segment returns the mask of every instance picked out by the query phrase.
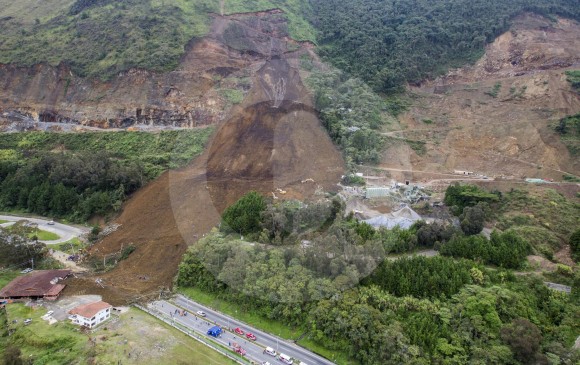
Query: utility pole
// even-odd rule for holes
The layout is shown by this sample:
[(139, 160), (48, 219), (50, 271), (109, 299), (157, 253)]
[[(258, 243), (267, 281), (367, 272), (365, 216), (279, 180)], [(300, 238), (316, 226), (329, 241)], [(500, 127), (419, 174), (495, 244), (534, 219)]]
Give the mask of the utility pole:
[(33, 271), (34, 269), (34, 258), (31, 258), (31, 267)]

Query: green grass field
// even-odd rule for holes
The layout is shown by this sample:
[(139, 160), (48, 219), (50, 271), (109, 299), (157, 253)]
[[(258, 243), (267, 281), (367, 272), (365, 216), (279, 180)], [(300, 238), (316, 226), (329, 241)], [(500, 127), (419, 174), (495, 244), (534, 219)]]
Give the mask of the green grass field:
[[(109, 364), (189, 364), (210, 365), (233, 364), (233, 362), (175, 329), (159, 321), (153, 317), (137, 309), (131, 308), (129, 312), (121, 315), (118, 320), (105, 323), (94, 333), (81, 333), (78, 326), (62, 322), (50, 325), (40, 317), (48, 311), (44, 308), (33, 309), (18, 303), (7, 305), (8, 325), (16, 331), (7, 341), (21, 349), (23, 359), (31, 359), (33, 364), (57, 364), (80, 363)], [(22, 323), (27, 317), (32, 319), (31, 325), (26, 326)], [(10, 323), (15, 319), (18, 323)]]
[(57, 244), (53, 246), (56, 250), (64, 252), (69, 254), (78, 253), (80, 249), (82, 249), (86, 247), (86, 245), (77, 238), (75, 238), (63, 243)]
[(51, 241), (60, 239), (60, 236), (55, 233), (46, 231), (44, 230), (38, 229), (28, 235), (30, 239), (31, 238), (35, 236), (41, 241)]

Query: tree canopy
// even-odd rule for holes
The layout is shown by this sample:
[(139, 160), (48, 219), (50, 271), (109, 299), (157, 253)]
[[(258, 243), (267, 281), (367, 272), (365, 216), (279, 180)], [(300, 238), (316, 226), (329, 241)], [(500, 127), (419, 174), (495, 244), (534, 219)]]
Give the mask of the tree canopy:
[(399, 0), (395, 1), (373, 0), (345, 1), (339, 0), (311, 0), (313, 11), (312, 21), (318, 30), (319, 53), (333, 64), (350, 75), (361, 78), (370, 84), (377, 92), (400, 92), (405, 82), (416, 83), (443, 73), (450, 67), (458, 67), (476, 60), (482, 55), (485, 45), (507, 30), (513, 17), (526, 11), (548, 16), (557, 15), (580, 20), (580, 8), (576, 0), (492, 0)]
[(241, 234), (246, 234), (259, 231), (261, 227), (260, 224), (261, 213), (266, 209), (266, 203), (264, 198), (259, 193), (252, 191), (243, 196), (235, 203), (227, 208), (222, 215), (222, 220), (224, 225), (224, 229), (230, 229)]

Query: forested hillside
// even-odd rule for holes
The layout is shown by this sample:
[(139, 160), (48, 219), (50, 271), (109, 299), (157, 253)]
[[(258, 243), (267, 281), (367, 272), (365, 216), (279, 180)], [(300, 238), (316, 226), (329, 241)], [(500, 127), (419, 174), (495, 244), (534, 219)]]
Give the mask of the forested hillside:
[(386, 92), (400, 91), (405, 82), (416, 83), (427, 77), (433, 77), (443, 73), (450, 67), (459, 67), (468, 62), (473, 62), (483, 54), (484, 46), (509, 28), (511, 18), (523, 12), (532, 12), (550, 17), (556, 15), (580, 20), (580, 6), (576, 0), (516, 0), (512, 1), (496, 0), (436, 0), (401, 0), (395, 1), (373, 0), (348, 1), (334, 0), (312, 0), (313, 14), (312, 22), (319, 31), (318, 40), (320, 54), (343, 71), (363, 79), (377, 91)]
[[(269, 202), (258, 194), (250, 193), (225, 210), (221, 226), (189, 249), (180, 265), (177, 282), (182, 291), (213, 306), (219, 302), (248, 314), (254, 325), (260, 326), (263, 320), (292, 328), (299, 338), (298, 344), (313, 348), (341, 364), (576, 364), (580, 353), (570, 348), (579, 331), (578, 274), (571, 295), (550, 291), (536, 275), (515, 275), (511, 269), (524, 266), (528, 244), (514, 232), (493, 233), (490, 240), (482, 236), (469, 235), (450, 225), (417, 223), (409, 229), (376, 229), (349, 216), (344, 217), (344, 207), (338, 198), (306, 204), (295, 201)], [(457, 187), (447, 192), (465, 203), (464, 211), (487, 204), (494, 195), (469, 187)], [(455, 257), (384, 257), (390, 253), (406, 253), (417, 247), (441, 247), (441, 254)], [(494, 212), (509, 200), (498, 202), (495, 198)]]
[(46, 216), (64, 218), (83, 223), (95, 214), (103, 216), (114, 211), (119, 211), (124, 199), (169, 168), (176, 168), (184, 165), (201, 152), (212, 128), (198, 130), (162, 132), (158, 134), (125, 132), (95, 133), (25, 133), (3, 134), (0, 143), (0, 209), (14, 211), (25, 211)]
[(251, 12), (278, 8), (283, 10), (288, 20), (289, 33), (294, 39), (318, 42), (320, 54), (344, 71), (368, 82), (377, 91), (398, 91), (406, 81), (414, 82), (442, 73), (449, 67), (459, 66), (477, 59), (482, 54), (484, 45), (509, 28), (511, 19), (522, 12), (529, 11), (548, 16), (558, 15), (575, 19), (580, 19), (580, 7), (575, 0), (517, 0), (513, 1), (457, 0), (448, 1), (408, 0), (393, 1), (373, 0), (348, 1), (330, 0), (265, 0), (246, 2), (235, 0), (196, 0), (187, 2), (175, 0), (132, 0), (120, 2), (108, 0), (79, 0), (34, 2), (27, 0), (15, 3), (7, 0), (0, 0), (0, 63), (11, 63), (28, 66), (43, 62), (55, 65), (65, 61), (78, 75), (108, 78), (121, 71), (136, 67), (157, 71), (168, 71), (176, 68), (188, 42), (207, 33), (212, 13), (224, 13)]

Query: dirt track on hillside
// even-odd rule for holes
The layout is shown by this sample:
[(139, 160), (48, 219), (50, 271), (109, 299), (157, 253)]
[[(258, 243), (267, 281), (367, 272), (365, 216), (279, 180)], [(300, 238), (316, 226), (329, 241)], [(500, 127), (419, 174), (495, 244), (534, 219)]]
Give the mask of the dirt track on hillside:
[[(269, 197), (308, 199), (313, 198), (317, 190), (336, 190), (336, 185), (344, 171), (344, 161), (318, 120), (309, 94), (303, 85), (297, 70), (291, 67), (282, 55), (256, 62), (252, 67), (256, 68), (251, 88), (242, 104), (233, 108), (228, 119), (218, 127), (203, 155), (181, 170), (167, 172), (133, 196), (126, 204), (122, 213), (116, 222), (122, 226), (93, 247), (90, 252), (97, 257), (117, 252), (124, 246), (132, 243), (138, 248), (114, 269), (103, 274), (80, 277), (70, 281), (66, 290), (67, 294), (82, 294), (86, 292), (102, 295), (104, 300), (117, 304), (155, 297), (160, 291), (170, 287), (182, 256), (186, 249), (219, 223), (219, 213), (249, 190), (256, 190)], [(98, 278), (102, 279), (103, 288), (94, 281)], [(302, 183), (306, 178), (315, 181)], [(283, 196), (277, 189), (284, 190)]]

